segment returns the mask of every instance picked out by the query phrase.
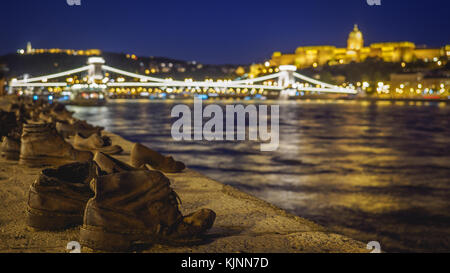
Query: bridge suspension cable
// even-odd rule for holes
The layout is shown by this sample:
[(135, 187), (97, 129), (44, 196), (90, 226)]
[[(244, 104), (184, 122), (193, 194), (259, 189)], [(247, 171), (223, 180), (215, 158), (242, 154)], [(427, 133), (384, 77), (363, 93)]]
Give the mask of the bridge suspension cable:
[(141, 79), (158, 82), (165, 82), (168, 80), (159, 78), (153, 77), (145, 76), (135, 73), (129, 72), (111, 67), (106, 65), (102, 65), (102, 68), (107, 71), (123, 75), (136, 78)]
[(327, 88), (309, 87), (301, 87), (297, 89), (303, 91), (319, 92), (336, 93), (357, 94), (356, 90), (341, 88), (340, 87), (334, 88)]
[(333, 85), (322, 82), (309, 77), (303, 75), (296, 72), (295, 73), (294, 71), (293, 76), (304, 81), (310, 82), (310, 83), (323, 86), (323, 87), (334, 88), (340, 88), (337, 86)]
[[(106, 70), (114, 73), (121, 74), (127, 76), (145, 80), (164, 83), (162, 82), (167, 82), (167, 80), (165, 79), (158, 78), (154, 77), (144, 76), (140, 74), (129, 72), (111, 67), (103, 64), (102, 68)], [(250, 83), (251, 84), (254, 82), (262, 81), (275, 78), (279, 76), (281, 74), (279, 73), (280, 72), (268, 75), (252, 79), (240, 80), (236, 81), (222, 82), (221, 81), (220, 86), (227, 86), (231, 84), (246, 84)], [(175, 81), (171, 80), (170, 82), (173, 83), (177, 83), (181, 84), (186, 82), (180, 81)]]
[(15, 82), (10, 84), (11, 87), (66, 87), (67, 85), (68, 84), (63, 82), (53, 83), (19, 83)]
[(301, 87), (302, 90), (307, 91), (329, 92), (334, 93), (342, 93), (353, 94), (357, 94), (357, 91), (352, 89), (339, 87), (339, 86), (328, 84), (324, 82), (314, 79), (298, 73), (294, 71), (293, 75), (294, 77), (313, 84), (320, 85), (322, 88), (315, 88), (318, 89), (322, 89), (320, 90), (312, 90), (308, 87)]
[(198, 82), (183, 82), (169, 81), (164, 83), (150, 82), (134, 82), (112, 83), (108, 83), (107, 86), (110, 87), (134, 87), (138, 86), (143, 87), (188, 87), (197, 88), (195, 87), (202, 88), (232, 88), (253, 89), (253, 88), (257, 89), (261, 89), (281, 90), (285, 88), (278, 86), (256, 85), (249, 85), (233, 84), (233, 82), (224, 83)]
[(14, 81), (14, 84), (27, 83), (28, 83), (45, 80), (61, 77), (69, 75), (74, 74), (88, 70), (90, 66), (84, 66), (79, 68), (71, 70), (53, 74), (49, 75), (32, 78), (25, 79), (21, 80)]
[(230, 81), (230, 83), (235, 84), (249, 84), (247, 83), (253, 84), (253, 82), (256, 82), (263, 81), (279, 77), (280, 76), (280, 72), (276, 73), (274, 73), (269, 75), (263, 76), (257, 78), (242, 80), (234, 81)]

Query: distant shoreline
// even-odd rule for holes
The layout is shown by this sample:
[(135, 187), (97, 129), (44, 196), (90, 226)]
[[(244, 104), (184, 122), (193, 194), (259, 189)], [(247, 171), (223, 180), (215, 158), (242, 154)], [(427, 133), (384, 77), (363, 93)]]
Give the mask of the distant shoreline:
[[(398, 101), (409, 102), (446, 102), (446, 103), (450, 102), (450, 99), (437, 99), (417, 98), (369, 98), (365, 97), (367, 98), (339, 98), (335, 100), (347, 100), (366, 101), (390, 101), (394, 102)], [(301, 100), (314, 99), (312, 100), (321, 99), (328, 99), (326, 98), (297, 98)]]
[[(312, 100), (321, 100), (344, 101), (370, 101), (368, 102), (377, 101), (390, 101), (395, 102), (399, 101), (406, 102), (439, 102), (450, 103), (450, 99), (437, 99), (415, 98), (348, 98), (342, 97), (338, 98), (322, 97), (294, 97), (284, 101), (292, 101), (299, 100), (303, 101)], [(188, 100), (194, 98), (187, 98), (165, 99), (150, 99), (143, 97), (135, 97), (137, 98), (129, 97), (130, 98), (122, 97), (115, 98), (108, 98), (108, 100), (140, 100), (159, 101), (159, 100), (163, 101), (167, 101), (174, 100), (172, 101), (183, 100)], [(212, 97), (207, 100), (230, 100), (243, 101), (246, 99), (242, 97)], [(276, 101), (276, 99), (269, 99), (265, 100), (257, 99), (250, 99), (249, 101)]]

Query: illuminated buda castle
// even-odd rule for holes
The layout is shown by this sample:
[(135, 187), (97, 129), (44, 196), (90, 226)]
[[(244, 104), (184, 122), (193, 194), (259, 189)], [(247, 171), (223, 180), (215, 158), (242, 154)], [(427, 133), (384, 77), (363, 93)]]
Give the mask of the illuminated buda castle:
[(19, 49), (17, 52), (20, 54), (42, 54), (46, 53), (55, 54), (79, 55), (90, 56), (97, 56), (102, 54), (102, 51), (97, 49), (78, 50), (72, 49), (61, 49), (57, 48), (45, 49), (37, 49), (33, 48), (30, 42), (27, 43), (27, 48), (25, 49)]
[[(315, 67), (327, 64), (332, 65), (349, 63), (353, 61), (360, 62), (370, 57), (382, 59), (386, 62), (412, 62), (418, 60), (422, 60), (426, 62), (432, 61), (445, 56), (450, 57), (450, 45), (440, 48), (417, 48), (415, 44), (411, 42), (398, 42), (376, 43), (372, 44), (368, 47), (364, 47), (364, 42), (363, 35), (356, 24), (353, 30), (349, 35), (347, 42), (347, 48), (338, 48), (334, 46), (314, 46), (298, 47), (294, 54), (283, 54), (280, 52), (274, 52), (270, 61), (270, 66), (289, 65), (294, 65), (300, 68)], [(257, 67), (252, 68), (257, 69)]]

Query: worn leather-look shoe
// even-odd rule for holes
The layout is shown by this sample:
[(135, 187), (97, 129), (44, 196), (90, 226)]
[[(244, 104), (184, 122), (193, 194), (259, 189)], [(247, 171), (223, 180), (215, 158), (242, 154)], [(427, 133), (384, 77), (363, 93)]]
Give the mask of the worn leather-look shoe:
[(11, 112), (7, 112), (3, 111), (0, 110), (0, 138), (4, 136), (6, 136), (16, 127), (17, 127), (16, 117), (15, 113)]
[(93, 126), (84, 121), (73, 119), (69, 121), (60, 121), (56, 122), (56, 130), (65, 138), (67, 138), (71, 136), (75, 136), (76, 134), (80, 134), (84, 137), (88, 137), (92, 135), (93, 134), (100, 134), (103, 129), (104, 128), (100, 127)]
[(101, 152), (96, 152), (93, 159), (101, 169), (101, 170), (107, 174), (136, 170), (137, 169), (127, 164), (108, 155)]
[(45, 123), (50, 123), (55, 124), (57, 121), (57, 119), (51, 115), (49, 114), (51, 113), (40, 112), (38, 117), (38, 121)]
[(93, 156), (91, 152), (76, 150), (59, 135), (51, 124), (40, 123), (38, 124), (24, 124), (21, 140), (20, 161), (22, 163), (33, 165), (59, 165), (71, 162), (85, 162), (91, 160)]
[(80, 230), (80, 244), (92, 249), (119, 252), (132, 250), (136, 248), (157, 243), (177, 245), (200, 243), (205, 232), (212, 227), (216, 216), (212, 210), (203, 209), (184, 217), (178, 209), (179, 198), (170, 186), (169, 179), (159, 171), (135, 170), (136, 171), (121, 172), (98, 177), (91, 182), (91, 189), (95, 192), (95, 196), (89, 200), (85, 210), (83, 225)]
[(19, 160), (20, 152), (20, 139), (15, 139), (11, 137), (7, 136), (4, 136), (2, 140), (1, 147), (0, 145), (1, 156), (4, 157), (9, 160)]
[(51, 106), (50, 114), (58, 120), (69, 121), (73, 120), (73, 116), (74, 112), (70, 111), (67, 110), (64, 104), (56, 103)]
[(110, 137), (102, 136), (98, 134), (93, 134), (86, 138), (79, 133), (75, 135), (73, 143), (74, 147), (80, 150), (94, 151), (98, 151), (107, 154), (113, 155), (121, 153), (124, 150), (120, 146), (116, 145), (112, 145)]
[(168, 173), (175, 173), (180, 172), (185, 169), (185, 164), (179, 161), (175, 161), (172, 156), (165, 156), (139, 143), (135, 143), (132, 148), (131, 155), (131, 165), (136, 168), (145, 167), (146, 164), (151, 166), (153, 169), (162, 171)]
[(34, 228), (42, 230), (56, 230), (82, 224), (84, 209), (89, 198), (93, 197), (94, 193), (90, 190), (89, 183), (92, 179), (98, 176), (100, 171), (98, 167), (93, 161), (82, 163), (73, 163), (56, 168), (44, 169), (30, 188), (27, 207), (27, 221), (28, 225)]

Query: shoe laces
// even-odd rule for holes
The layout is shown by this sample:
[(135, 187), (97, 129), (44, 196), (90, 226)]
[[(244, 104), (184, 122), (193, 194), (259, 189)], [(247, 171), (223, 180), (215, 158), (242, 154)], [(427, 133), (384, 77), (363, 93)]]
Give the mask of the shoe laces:
[(182, 203), (182, 202), (179, 196), (176, 192), (172, 190), (169, 195), (169, 199), (172, 204), (178, 207), (178, 205), (181, 205)]

